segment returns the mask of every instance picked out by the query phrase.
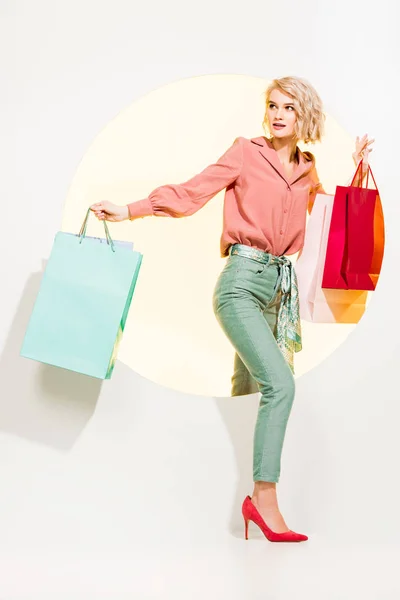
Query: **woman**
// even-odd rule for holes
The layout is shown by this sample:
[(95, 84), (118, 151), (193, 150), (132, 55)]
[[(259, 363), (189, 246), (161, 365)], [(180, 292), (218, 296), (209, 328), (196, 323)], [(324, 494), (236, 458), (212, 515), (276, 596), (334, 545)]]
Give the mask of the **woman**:
[[(266, 110), (263, 123), (271, 137), (238, 138), (218, 160), (184, 183), (164, 185), (153, 190), (147, 198), (119, 207), (106, 200), (90, 206), (100, 220), (119, 221), (153, 215), (177, 218), (192, 215), (225, 187), (223, 232), (221, 238), (221, 257), (229, 257), (218, 279), (213, 296), (213, 306), (217, 319), (236, 350), (232, 383), (232, 396), (260, 391), (261, 396), (254, 436), (253, 472), (254, 486), (253, 495), (245, 498), (242, 508), (247, 540), (249, 519), (255, 522), (270, 541), (303, 541), (308, 539), (306, 535), (295, 533), (288, 528), (279, 510), (275, 486), (279, 479), (281, 455), (287, 423), (294, 397), (293, 353), (302, 349), (296, 275), (288, 256), (303, 249), (307, 209), (311, 210), (317, 192), (324, 192), (316, 170), (314, 156), (309, 152), (301, 152), (297, 145), (300, 140), (306, 143), (320, 141), (322, 135), (324, 118), (321, 101), (315, 89), (305, 80), (295, 77), (285, 77), (272, 81), (266, 92)], [(372, 141), (366, 135), (357, 140), (353, 158), (356, 165), (362, 160), (364, 175), (368, 167), (368, 155)]]

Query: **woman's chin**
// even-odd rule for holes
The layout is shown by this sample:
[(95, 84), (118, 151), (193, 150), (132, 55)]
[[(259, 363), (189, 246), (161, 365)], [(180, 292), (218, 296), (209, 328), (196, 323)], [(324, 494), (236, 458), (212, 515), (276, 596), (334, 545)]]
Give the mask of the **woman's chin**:
[(288, 133), (280, 131), (278, 131), (272, 133), (272, 137), (273, 137), (282, 141), (286, 141), (291, 143), (294, 142), (294, 134), (292, 133)]
[(282, 139), (288, 138), (288, 139), (293, 137), (293, 132), (289, 132), (285, 130), (273, 130), (273, 136), (277, 138)]

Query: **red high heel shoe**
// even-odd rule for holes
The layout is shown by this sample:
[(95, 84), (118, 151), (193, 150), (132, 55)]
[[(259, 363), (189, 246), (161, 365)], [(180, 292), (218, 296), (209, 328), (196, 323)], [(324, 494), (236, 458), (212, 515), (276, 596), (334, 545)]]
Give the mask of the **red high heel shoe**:
[(242, 512), (245, 523), (245, 539), (248, 540), (248, 524), (251, 519), (261, 530), (267, 539), (272, 542), (299, 542), (308, 540), (308, 536), (294, 532), (290, 530), (282, 533), (277, 533), (273, 531), (268, 527), (258, 511), (252, 502), (250, 496), (247, 496), (244, 501), (242, 507)]

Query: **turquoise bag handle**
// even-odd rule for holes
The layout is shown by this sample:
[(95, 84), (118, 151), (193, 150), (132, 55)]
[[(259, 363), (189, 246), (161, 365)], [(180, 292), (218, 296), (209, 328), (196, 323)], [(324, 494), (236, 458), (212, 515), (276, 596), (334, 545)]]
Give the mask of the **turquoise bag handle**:
[[(80, 239), (78, 243), (82, 243), (83, 240), (86, 235), (87, 226), (89, 217), (91, 210), (90, 208), (89, 208), (78, 235)], [(110, 245), (112, 251), (115, 252), (115, 247), (108, 228), (106, 221), (104, 220), (103, 222), (107, 244)]]

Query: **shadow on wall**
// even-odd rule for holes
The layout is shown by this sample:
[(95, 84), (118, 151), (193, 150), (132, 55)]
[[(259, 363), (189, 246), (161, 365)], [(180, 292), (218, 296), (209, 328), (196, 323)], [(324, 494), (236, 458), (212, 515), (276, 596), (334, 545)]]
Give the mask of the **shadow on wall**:
[(258, 393), (242, 396), (237, 396), (225, 398), (214, 397), (214, 401), (219, 411), (230, 438), (234, 454), (237, 471), (236, 488), (229, 518), (229, 532), (239, 538), (243, 537), (241, 510), (242, 504), (246, 495), (252, 495), (253, 487), (253, 480), (252, 473), (253, 435), (260, 397)]
[(19, 355), (30, 316), (38, 293), (46, 262), (44, 261), (41, 272), (33, 274), (27, 282), (7, 339), (0, 361), (1, 394), (0, 399), (0, 430), (60, 450), (68, 450), (73, 446), (93, 414), (101, 391), (102, 381), (70, 371), (46, 365), (24, 358)]

